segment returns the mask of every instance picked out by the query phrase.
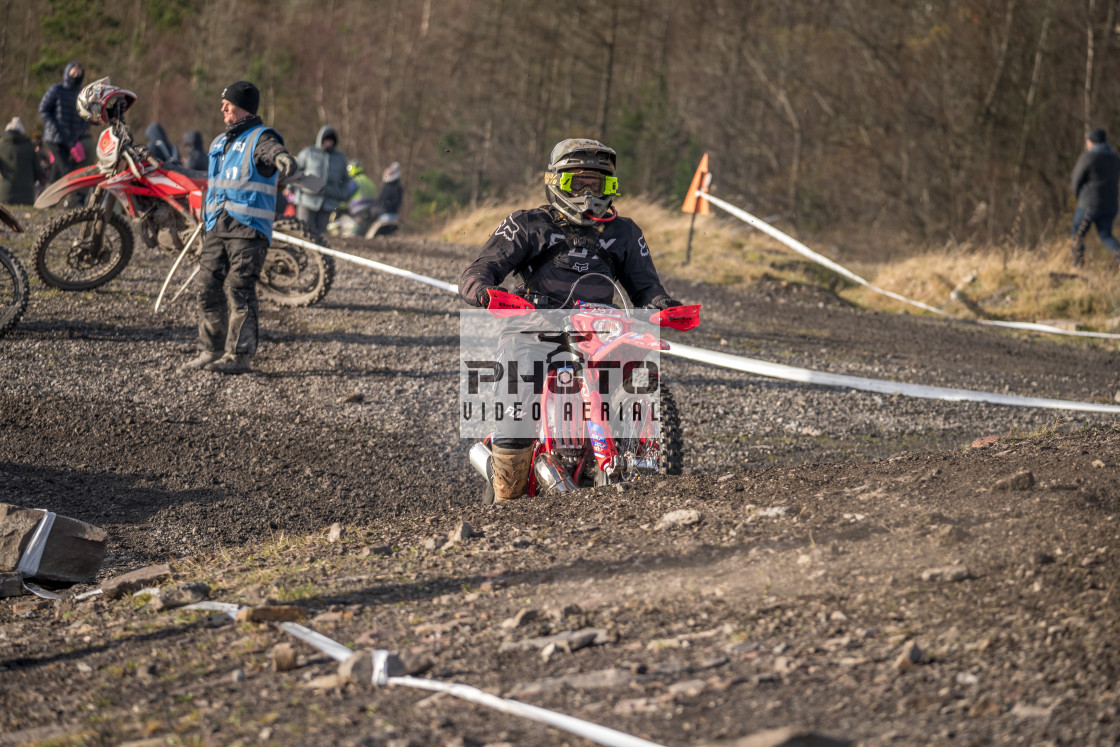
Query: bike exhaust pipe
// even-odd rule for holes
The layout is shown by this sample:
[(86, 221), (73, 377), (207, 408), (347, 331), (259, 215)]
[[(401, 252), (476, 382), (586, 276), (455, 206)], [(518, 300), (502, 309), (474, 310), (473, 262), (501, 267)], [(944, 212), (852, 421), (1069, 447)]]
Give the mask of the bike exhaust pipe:
[(473, 445), (469, 451), (469, 462), (479, 473), (488, 482), (492, 480), (493, 473), (491, 449), (485, 443), (481, 441)]
[(534, 467), (538, 485), (544, 488), (545, 493), (564, 493), (576, 490), (577, 486), (570, 476), (556, 466), (549, 455), (542, 453), (537, 458)]

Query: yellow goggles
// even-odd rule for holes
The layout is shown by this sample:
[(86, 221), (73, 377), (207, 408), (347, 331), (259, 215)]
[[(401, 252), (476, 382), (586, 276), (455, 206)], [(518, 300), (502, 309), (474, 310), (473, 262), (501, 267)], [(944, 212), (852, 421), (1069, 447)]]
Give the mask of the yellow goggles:
[(562, 172), (559, 176), (558, 186), (563, 191), (573, 194), (579, 194), (589, 190), (595, 195), (604, 196), (618, 194), (618, 181), (616, 177), (607, 175), (597, 171), (580, 170)]

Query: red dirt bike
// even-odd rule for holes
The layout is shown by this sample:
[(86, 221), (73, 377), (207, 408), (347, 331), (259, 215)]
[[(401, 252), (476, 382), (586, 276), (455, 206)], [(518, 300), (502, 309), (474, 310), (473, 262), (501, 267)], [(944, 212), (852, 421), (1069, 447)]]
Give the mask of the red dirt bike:
[[(553, 334), (541, 334), (538, 339), (561, 348), (573, 359), (573, 365), (550, 366), (540, 400), (539, 430), (533, 449), (527, 494), (564, 493), (582, 487), (631, 482), (653, 474), (681, 475), (683, 464), (683, 435), (677, 405), (662, 376), (655, 373), (656, 382), (647, 381), (642, 386), (630, 386), (626, 371), (638, 367), (654, 350), (669, 350), (669, 344), (656, 336), (634, 330), (634, 312), (612, 306), (577, 302), (563, 329)], [(687, 305), (655, 312), (648, 317), (651, 324), (683, 331), (694, 329), (700, 322), (700, 305)], [(493, 502), (491, 455), (492, 434), (470, 449), (470, 464), (488, 481), (481, 498), (486, 506)], [(497, 317), (528, 314), (536, 310), (532, 303), (515, 294), (491, 290), (488, 310)], [(611, 413), (658, 412), (654, 419), (639, 418), (632, 422), (601, 417), (605, 406)], [(599, 386), (607, 372), (622, 372), (627, 386)], [(586, 420), (565, 415), (573, 411), (587, 413)], [(655, 394), (660, 401), (651, 408)]]
[[(4, 247), (0, 245), (0, 337), (4, 336), (19, 320), (26, 309), (29, 298), (29, 286), (26, 273), (18, 259)], [(23, 230), (17, 220), (7, 210), (0, 206), (0, 221), (18, 234)]]
[[(79, 97), (79, 112), (88, 122), (108, 124), (96, 143), (97, 164), (73, 171), (46, 188), (34, 203), (37, 208), (51, 207), (77, 191), (92, 190), (85, 207), (66, 212), (48, 223), (34, 241), (35, 270), (45, 285), (69, 291), (87, 290), (104, 285), (121, 273), (132, 257), (134, 238), (128, 218), (113, 209), (118, 204), (138, 225), (141, 239), (150, 248), (158, 248), (181, 256), (194, 245), (196, 253), (201, 245), (203, 195), (207, 185), (207, 174), (155, 160), (144, 147), (135, 145), (123, 114), (136, 101), (135, 93), (111, 86), (107, 78), (89, 84)], [(296, 219), (285, 218), (275, 221), (273, 241), (268, 249), (258, 284), (261, 299), (286, 307), (309, 306), (324, 298), (333, 281), (334, 267), (332, 258), (285, 241), (285, 235), (307, 242), (324, 243)]]

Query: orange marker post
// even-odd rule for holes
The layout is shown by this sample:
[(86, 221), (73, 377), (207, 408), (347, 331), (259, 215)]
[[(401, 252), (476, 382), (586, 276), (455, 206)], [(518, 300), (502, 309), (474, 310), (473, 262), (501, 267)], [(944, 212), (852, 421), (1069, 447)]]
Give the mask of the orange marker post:
[(686, 258), (684, 264), (689, 264), (691, 256), (691, 246), (695, 220), (697, 212), (706, 215), (710, 214), (710, 207), (708, 201), (702, 198), (699, 193), (707, 193), (711, 182), (711, 175), (708, 169), (708, 154), (705, 152), (691, 182), (681, 211), (692, 214), (686, 250)]

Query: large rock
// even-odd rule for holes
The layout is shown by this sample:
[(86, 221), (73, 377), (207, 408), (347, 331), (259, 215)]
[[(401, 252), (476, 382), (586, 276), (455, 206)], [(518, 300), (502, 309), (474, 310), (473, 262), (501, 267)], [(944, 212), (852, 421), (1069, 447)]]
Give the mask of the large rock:
[[(30, 577), (38, 581), (68, 584), (93, 581), (106, 555), (107, 533), (102, 529), (68, 517), (57, 515), (45, 544), (38, 570)], [(14, 573), (43, 516), (43, 511), (0, 503), (0, 573)]]
[(153, 565), (116, 576), (104, 582), (101, 587), (104, 594), (107, 598), (114, 599), (120, 598), (133, 593), (143, 588), (157, 585), (172, 576), (172, 570), (168, 564)]

